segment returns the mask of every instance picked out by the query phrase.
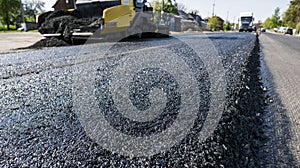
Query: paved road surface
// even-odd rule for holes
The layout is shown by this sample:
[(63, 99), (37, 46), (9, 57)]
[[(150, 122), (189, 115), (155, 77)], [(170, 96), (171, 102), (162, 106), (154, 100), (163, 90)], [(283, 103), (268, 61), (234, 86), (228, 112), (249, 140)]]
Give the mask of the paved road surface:
[[(283, 150), (279, 153), (290, 153), (294, 158), (296, 163), (300, 166), (300, 38), (298, 37), (287, 36), (265, 33), (260, 38), (264, 55), (264, 59), (266, 63), (273, 78), (273, 84), (275, 93), (277, 93), (273, 95), (279, 94), (277, 96), (281, 102), (275, 102), (275, 106), (272, 110), (274, 121), (276, 122), (275, 126), (277, 137), (275, 144), (276, 148), (283, 148), (286, 144), (286, 151)], [(276, 158), (286, 163), (290, 160), (283, 160), (287, 158)]]
[(20, 32), (18, 33), (0, 33), (0, 53), (15, 52), (17, 51), (13, 49), (27, 47), (33, 44), (42, 39), (43, 39), (42, 35), (38, 33), (28, 32)]
[(85, 167), (92, 166), (115, 167), (188, 167), (258, 167), (260, 163), (258, 152), (262, 139), (260, 135), (261, 115), (263, 106), (257, 74), (259, 58), (255, 51), (256, 39), (252, 33), (235, 33), (178, 36), (181, 40), (175, 38), (128, 41), (115, 44), (105, 43), (47, 49), (0, 55), (0, 167)]

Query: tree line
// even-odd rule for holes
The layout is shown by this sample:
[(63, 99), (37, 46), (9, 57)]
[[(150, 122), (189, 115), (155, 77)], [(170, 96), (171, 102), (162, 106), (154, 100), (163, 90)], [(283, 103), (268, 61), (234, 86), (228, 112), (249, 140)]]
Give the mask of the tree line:
[[(21, 23), (23, 20), (22, 15), (22, 11), (23, 9), (24, 17), (26, 22), (35, 22), (36, 20), (36, 15), (40, 13), (44, 12), (45, 3), (41, 0), (0, 0), (0, 29), (4, 27), (9, 30), (10, 30), (12, 25), (16, 25), (16, 23)], [(186, 11), (187, 11), (187, 9), (184, 4), (178, 3), (174, 0), (164, 0), (164, 6), (162, 4), (162, 0), (152, 0), (151, 2), (151, 6), (155, 8), (153, 9), (158, 12), (163, 11), (167, 13), (171, 13), (177, 15), (179, 10)], [(219, 30), (221, 26), (221, 24), (216, 16), (211, 18), (208, 18), (209, 24), (210, 29), (215, 30)], [(199, 12), (195, 10), (192, 10), (191, 13), (193, 13), (197, 14)], [(22, 6), (21, 4), (22, 1)]]
[[(21, 0), (23, 1), (17, 0), (0, 0), (0, 26), (4, 24), (9, 31), (11, 28), (10, 26), (22, 21), (22, 7), (23, 9), (25, 20), (27, 22), (35, 22), (36, 14), (43, 12), (43, 11), (45, 4), (46, 3), (41, 0)], [(22, 6), (21, 4), (22, 1)]]
[(300, 30), (300, 0), (294, 0), (290, 1), (289, 7), (283, 14), (281, 20), (280, 12), (280, 8), (276, 8), (272, 17), (268, 17), (265, 21), (264, 20), (263, 27), (273, 29), (282, 26), (293, 28), (295, 28), (298, 30)]
[[(0, 0), (0, 29), (4, 24), (6, 27), (6, 29), (11, 29), (11, 25), (22, 22), (22, 9), (23, 7), (23, 11), (25, 16), (25, 21), (28, 22), (35, 22), (36, 16), (39, 13), (45, 12), (43, 11), (45, 4), (46, 3), (41, 0), (4, 0)], [(163, 10), (163, 11), (167, 13), (171, 13), (176, 15), (178, 14), (178, 10), (186, 10), (184, 4), (178, 3), (174, 0), (164, 0), (164, 6), (162, 10), (162, 1), (163, 0), (153, 0), (150, 5), (154, 7), (154, 10), (159, 11)], [(22, 1), (22, 7), (21, 6), (21, 1)]]

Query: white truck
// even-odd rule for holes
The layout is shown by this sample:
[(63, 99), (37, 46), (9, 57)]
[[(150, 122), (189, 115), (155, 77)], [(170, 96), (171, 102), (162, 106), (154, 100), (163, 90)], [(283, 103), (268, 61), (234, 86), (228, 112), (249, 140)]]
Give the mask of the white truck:
[(239, 32), (251, 32), (255, 30), (254, 21), (253, 12), (242, 12), (240, 13), (239, 22)]

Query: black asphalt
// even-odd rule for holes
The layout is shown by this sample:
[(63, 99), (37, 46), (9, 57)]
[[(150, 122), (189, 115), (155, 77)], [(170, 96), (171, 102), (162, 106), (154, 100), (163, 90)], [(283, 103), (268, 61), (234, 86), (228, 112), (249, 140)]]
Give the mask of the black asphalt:
[[(264, 156), (259, 150), (266, 140), (262, 130), (264, 102), (259, 76), (260, 56), (256, 36), (249, 33), (218, 33), (209, 35), (199, 34), (179, 35), (174, 37), (161, 39), (141, 39), (112, 43), (101, 43), (44, 49), (0, 55), (0, 167), (154, 167), (256, 167), (261, 165)], [(195, 114), (194, 122), (187, 120)], [(169, 130), (168, 134), (159, 136)], [(213, 133), (205, 136), (207, 131)], [(117, 140), (123, 141), (117, 144)]]

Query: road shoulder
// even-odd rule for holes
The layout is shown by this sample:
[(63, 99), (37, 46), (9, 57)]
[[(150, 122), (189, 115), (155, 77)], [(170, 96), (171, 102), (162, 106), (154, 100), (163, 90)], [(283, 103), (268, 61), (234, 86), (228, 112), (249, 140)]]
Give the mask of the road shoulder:
[(15, 33), (0, 33), (0, 53), (4, 53), (15, 52), (17, 51), (14, 49), (20, 48), (27, 47), (31, 45), (44, 38), (42, 35), (36, 32), (17, 32)]
[[(276, 105), (276, 101), (272, 106), (276, 106), (272, 112), (274, 120), (276, 123), (276, 125), (280, 125), (285, 128), (281, 130), (275, 128), (275, 135), (277, 140), (275, 146), (275, 148), (283, 145), (287, 145), (288, 149), (292, 154), (294, 158), (298, 165), (300, 161), (300, 115), (299, 113), (300, 109), (299, 99), (300, 95), (300, 71), (299, 67), (300, 61), (297, 55), (297, 51), (290, 48), (288, 44), (284, 44), (275, 40), (270, 36), (266, 35), (261, 35), (260, 40), (262, 45), (262, 49), (264, 56), (264, 60), (269, 70), (272, 75), (274, 91), (278, 96), (281, 102), (282, 106), (277, 106)], [(281, 145), (278, 143), (287, 143)], [(273, 96), (273, 100), (277, 98)], [(274, 149), (277, 150), (282, 150), (280, 149)], [(287, 133), (289, 136), (287, 137)]]

